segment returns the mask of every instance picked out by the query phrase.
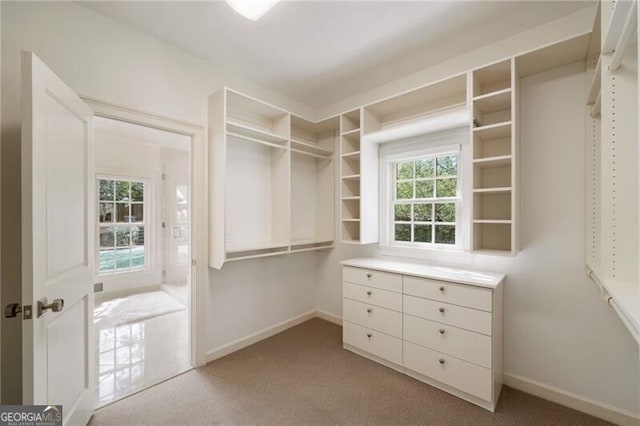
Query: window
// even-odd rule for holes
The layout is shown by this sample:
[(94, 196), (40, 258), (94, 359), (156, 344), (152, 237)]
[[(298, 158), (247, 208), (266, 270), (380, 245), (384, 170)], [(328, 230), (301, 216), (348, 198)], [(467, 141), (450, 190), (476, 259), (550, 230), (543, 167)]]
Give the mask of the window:
[(99, 273), (110, 273), (144, 268), (146, 264), (145, 245), (145, 183), (139, 180), (98, 178), (99, 196), (98, 208), (99, 216), (99, 251), (98, 255)]
[(406, 158), (389, 162), (392, 180), (390, 226), (390, 244), (421, 245), (437, 245), (456, 246), (459, 223), (460, 192), (458, 188), (458, 171), (459, 153), (450, 151), (412, 158)]

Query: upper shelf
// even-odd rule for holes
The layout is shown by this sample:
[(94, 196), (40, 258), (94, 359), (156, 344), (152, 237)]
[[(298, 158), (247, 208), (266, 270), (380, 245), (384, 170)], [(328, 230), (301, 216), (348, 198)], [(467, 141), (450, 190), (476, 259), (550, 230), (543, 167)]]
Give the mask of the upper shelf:
[(464, 106), (466, 102), (466, 73), (444, 80), (365, 106), (364, 113), (363, 135), (395, 127), (400, 127), (409, 123), (418, 121), (439, 111), (446, 111), (456, 107)]
[(584, 60), (587, 54), (591, 33), (585, 33), (585, 34), (548, 46), (532, 51), (516, 57), (516, 68), (518, 76), (521, 78), (567, 65)]
[(336, 137), (339, 130), (340, 122), (339, 116), (315, 123), (293, 115), (291, 117), (291, 140), (292, 148), (312, 154), (329, 155), (333, 153), (335, 148)]

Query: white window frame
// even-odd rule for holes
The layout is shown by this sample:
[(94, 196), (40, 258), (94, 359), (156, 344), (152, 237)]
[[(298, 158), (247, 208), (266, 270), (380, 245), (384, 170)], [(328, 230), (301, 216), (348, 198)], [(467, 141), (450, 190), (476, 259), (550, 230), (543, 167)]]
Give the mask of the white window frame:
[[(138, 273), (150, 270), (150, 245), (151, 223), (150, 200), (152, 187), (150, 179), (142, 177), (117, 174), (103, 174), (96, 175), (96, 230), (95, 261), (97, 266), (95, 273), (99, 277)], [(143, 222), (121, 223), (119, 225), (130, 224), (141, 224), (144, 228), (144, 263), (142, 266), (100, 271), (99, 267), (100, 263), (100, 228), (117, 226), (119, 222), (103, 223), (100, 222), (99, 212), (99, 205), (101, 201), (99, 188), (100, 180), (109, 180), (142, 183), (144, 188), (143, 209)], [(115, 215), (115, 208), (113, 213)]]
[[(442, 132), (384, 144), (380, 148), (379, 158), (380, 192), (379, 196), (380, 204), (380, 246), (383, 254), (392, 255), (405, 255), (409, 257), (422, 257), (426, 252), (437, 253), (457, 253), (468, 252), (470, 248), (470, 228), (471, 224), (470, 199), (473, 195), (470, 181), (471, 153), (468, 128), (464, 127)], [(426, 157), (434, 157), (453, 153), (458, 153), (458, 195), (455, 200), (456, 206), (456, 244), (450, 244), (403, 242), (394, 240), (394, 213), (395, 183), (394, 164), (403, 161), (408, 161)]]

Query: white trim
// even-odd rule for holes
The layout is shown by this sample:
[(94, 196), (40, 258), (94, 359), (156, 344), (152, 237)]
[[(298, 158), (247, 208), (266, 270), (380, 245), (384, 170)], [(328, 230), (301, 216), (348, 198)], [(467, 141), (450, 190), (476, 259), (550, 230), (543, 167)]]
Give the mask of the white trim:
[(207, 352), (206, 357), (206, 362), (208, 363), (261, 341), (311, 319), (317, 315), (315, 310), (310, 311), (250, 334), (247, 336), (218, 347)]
[(191, 137), (191, 148), (190, 152), (191, 172), (190, 180), (192, 196), (190, 200), (191, 242), (191, 256), (192, 260), (190, 294), (189, 300), (190, 306), (190, 356), (192, 366), (197, 367), (206, 364), (206, 304), (209, 299), (208, 242), (208, 193), (206, 185), (208, 181), (208, 146), (205, 139), (204, 128), (198, 125), (146, 112), (137, 111), (126, 107), (109, 103), (81, 95), (82, 100), (94, 111), (94, 115), (185, 135)]
[(504, 384), (510, 387), (570, 408), (619, 425), (632, 425), (637, 426), (640, 419), (640, 413), (635, 413), (586, 397), (564, 390), (548, 384), (536, 381), (532, 379), (512, 374), (504, 373)]
[(327, 311), (317, 309), (315, 313), (316, 317), (335, 324), (342, 326), (343, 320), (341, 316), (331, 313)]

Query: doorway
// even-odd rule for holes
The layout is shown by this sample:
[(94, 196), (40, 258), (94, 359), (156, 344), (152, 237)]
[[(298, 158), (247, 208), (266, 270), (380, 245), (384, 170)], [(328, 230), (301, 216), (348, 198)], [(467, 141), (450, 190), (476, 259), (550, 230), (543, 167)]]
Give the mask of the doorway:
[(181, 134), (110, 118), (96, 117), (94, 124), (95, 135), (96, 205), (97, 215), (96, 246), (95, 311), (96, 402), (98, 407), (107, 404), (183, 372), (191, 368), (190, 326), (191, 246), (190, 176), (191, 138)]

